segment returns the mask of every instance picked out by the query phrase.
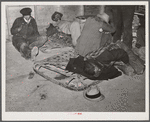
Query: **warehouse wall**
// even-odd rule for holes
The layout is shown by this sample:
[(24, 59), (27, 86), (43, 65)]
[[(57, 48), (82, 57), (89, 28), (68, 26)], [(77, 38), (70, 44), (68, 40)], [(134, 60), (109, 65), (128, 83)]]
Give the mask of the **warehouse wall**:
[(46, 28), (47, 27), (48, 27), (51, 22), (52, 24), (51, 15), (56, 11), (63, 13), (63, 19), (68, 20), (72, 20), (77, 16), (84, 15), (84, 10), (83, 6), (71, 5), (63, 6), (65, 5), (31, 5), (29, 6), (7, 6), (6, 9), (6, 21), (7, 19), (6, 28), (6, 37), (10, 39), (11, 41), (12, 36), (10, 32), (10, 30), (15, 19), (18, 17), (23, 16), (20, 14), (20, 10), (25, 7), (30, 7), (32, 9), (32, 13), (31, 14), (36, 20), (38, 27), (39, 32), (42, 34), (43, 34)]

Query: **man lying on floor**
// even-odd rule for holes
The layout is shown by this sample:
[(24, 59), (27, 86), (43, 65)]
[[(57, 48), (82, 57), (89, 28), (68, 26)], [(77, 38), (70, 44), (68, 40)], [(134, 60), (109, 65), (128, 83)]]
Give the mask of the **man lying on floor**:
[[(66, 70), (76, 73), (80, 74), (90, 79), (95, 80), (106, 80), (114, 78), (120, 76), (122, 73), (114, 66), (115, 62), (122, 62), (124, 63), (123, 67), (125, 68), (123, 69), (129, 68), (129, 59), (128, 55), (124, 50), (119, 48), (120, 47), (109, 47), (109, 48), (105, 50), (99, 55), (91, 56), (92, 55), (87, 55), (86, 58), (82, 56), (80, 56), (76, 58), (71, 58), (66, 68)], [(127, 70), (123, 70), (125, 71)], [(125, 73), (127, 72), (123, 72)]]
[(82, 23), (79, 23), (78, 19), (74, 20), (75, 21), (62, 20), (62, 18), (63, 14), (59, 12), (55, 12), (51, 17), (51, 18), (54, 22), (53, 25), (58, 28), (58, 31), (60, 31), (66, 34), (71, 35), (73, 47), (74, 46), (77, 44), (77, 40), (78, 38), (81, 34), (82, 29), (84, 25), (84, 23), (80, 24)]
[[(94, 18), (90, 17), (87, 19), (81, 34), (77, 41), (78, 42), (75, 48), (75, 50), (79, 56), (79, 57), (70, 60), (70, 61), (66, 69), (73, 72), (77, 73), (82, 74), (82, 75), (92, 79), (99, 79), (103, 80), (113, 78), (118, 76), (122, 74), (116, 69), (112, 63), (112, 62), (116, 62), (120, 61), (124, 63), (125, 65), (120, 68), (125, 71), (123, 72), (129, 75), (129, 74), (126, 69), (129, 68), (133, 71), (137, 69), (138, 66), (133, 64), (138, 61), (139, 62), (135, 64), (141, 64), (137, 59), (132, 53), (133, 52), (129, 51), (126, 45), (122, 43), (118, 42), (115, 44), (110, 45), (110, 44), (112, 40), (111, 35), (108, 33), (113, 33), (115, 32), (115, 28), (113, 22), (114, 21), (109, 20), (109, 16), (105, 13), (100, 13)], [(142, 74), (143, 71), (143, 67), (139, 68), (139, 69)], [(118, 44), (119, 46), (116, 45)]]
[[(116, 47), (113, 49), (109, 47), (108, 45), (110, 45), (112, 41), (112, 38), (111, 33), (115, 32), (115, 28), (113, 23), (114, 22), (109, 20), (109, 16), (105, 13), (100, 13), (96, 16), (87, 18), (84, 27), (80, 36), (77, 40), (77, 44), (75, 48), (75, 52), (79, 55), (77, 58), (71, 59), (66, 69), (73, 72), (80, 74), (88, 78), (95, 80), (104, 80), (113, 78), (121, 75), (121, 72), (120, 72), (115, 68), (111, 62), (121, 61), (125, 64), (129, 64), (129, 59), (128, 55), (124, 50), (120, 49), (116, 49)], [(107, 45), (109, 48), (111, 49), (106, 49)]]

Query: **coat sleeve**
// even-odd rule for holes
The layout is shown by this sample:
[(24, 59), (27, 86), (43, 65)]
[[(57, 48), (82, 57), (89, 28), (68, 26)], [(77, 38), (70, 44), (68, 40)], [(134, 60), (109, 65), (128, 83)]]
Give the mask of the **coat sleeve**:
[(21, 25), (19, 19), (16, 19), (13, 24), (11, 30), (11, 34), (14, 35), (18, 33), (18, 29)]
[(37, 24), (35, 20), (36, 19), (32, 19), (32, 23), (34, 31), (34, 35), (40, 35), (38, 31)]
[(104, 22), (103, 21), (102, 28), (105, 32), (108, 32), (113, 33), (117, 30), (116, 29), (113, 22), (109, 24), (108, 24)]

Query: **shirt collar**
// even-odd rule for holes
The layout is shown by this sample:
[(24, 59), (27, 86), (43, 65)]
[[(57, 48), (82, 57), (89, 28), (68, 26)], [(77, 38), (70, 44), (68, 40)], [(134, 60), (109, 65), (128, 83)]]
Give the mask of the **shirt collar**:
[(26, 23), (29, 24), (31, 20), (31, 18), (28, 20), (27, 20), (24, 18), (23, 18)]

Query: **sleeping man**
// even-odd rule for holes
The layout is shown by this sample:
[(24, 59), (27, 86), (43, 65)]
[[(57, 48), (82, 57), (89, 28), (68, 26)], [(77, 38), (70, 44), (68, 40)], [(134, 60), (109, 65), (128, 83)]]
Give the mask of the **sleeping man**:
[(51, 17), (51, 18), (55, 23), (52, 24), (60, 31), (66, 34), (67, 34), (71, 35), (73, 47), (74, 46), (77, 44), (77, 40), (81, 34), (82, 26), (82, 24), (78, 23), (80, 22), (76, 20), (74, 21), (70, 21), (62, 20), (62, 18), (63, 14), (59, 12), (55, 12)]
[(103, 14), (99, 14), (95, 17), (88, 17), (86, 21), (84, 27), (80, 36), (77, 40), (77, 44), (75, 48), (75, 52), (79, 55), (77, 58), (72, 58), (68, 64), (66, 68), (66, 70), (80, 74), (90, 79), (95, 80), (105, 80), (117, 77), (121, 75), (122, 74), (114, 65), (115, 62), (123, 62), (125, 71), (129, 66), (129, 59), (128, 55), (125, 51), (115, 44), (111, 44), (112, 38), (110, 34), (111, 33), (115, 32), (114, 24), (111, 22), (109, 22), (109, 16), (105, 13), (101, 13)]

